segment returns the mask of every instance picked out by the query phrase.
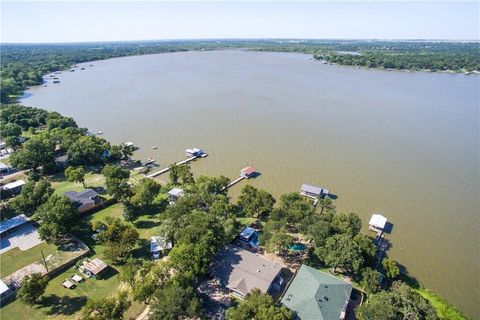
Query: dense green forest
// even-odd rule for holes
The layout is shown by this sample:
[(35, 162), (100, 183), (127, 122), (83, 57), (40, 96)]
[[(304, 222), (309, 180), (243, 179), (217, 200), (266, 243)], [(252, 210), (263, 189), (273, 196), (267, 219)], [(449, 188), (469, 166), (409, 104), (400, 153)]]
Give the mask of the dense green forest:
[(42, 76), (50, 72), (66, 69), (73, 64), (115, 57), (192, 50), (210, 50), (231, 48), (264, 51), (296, 52), (312, 54), (316, 59), (338, 64), (379, 68), (440, 71), (471, 72), (480, 70), (480, 42), (407, 41), (313, 40), (186, 40), (164, 41), (58, 44), (1, 44), (1, 102), (11, 102), (29, 86), (42, 84)]

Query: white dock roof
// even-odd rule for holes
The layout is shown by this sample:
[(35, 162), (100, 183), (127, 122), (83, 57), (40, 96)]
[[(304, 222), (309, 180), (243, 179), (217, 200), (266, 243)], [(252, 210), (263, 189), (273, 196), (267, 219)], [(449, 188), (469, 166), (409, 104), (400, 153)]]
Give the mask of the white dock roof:
[(373, 214), (370, 220), (369, 225), (373, 226), (377, 228), (382, 229), (384, 228), (387, 222), (387, 218), (379, 214)]

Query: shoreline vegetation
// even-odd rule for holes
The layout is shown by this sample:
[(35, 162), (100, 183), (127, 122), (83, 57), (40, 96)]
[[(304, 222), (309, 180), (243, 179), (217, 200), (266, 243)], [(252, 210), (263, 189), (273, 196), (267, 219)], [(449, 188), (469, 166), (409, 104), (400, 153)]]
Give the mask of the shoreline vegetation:
[(311, 54), (314, 59), (324, 63), (375, 69), (476, 74), (480, 73), (480, 42), (454, 42), (421, 40), (413, 41), (357, 40), (296, 40), (292, 39), (276, 40), (180, 40), (158, 41), (59, 44), (1, 44), (1, 103), (10, 103), (19, 98), (24, 90), (31, 86), (43, 84), (43, 75), (53, 72), (65, 70), (77, 64), (118, 57), (175, 52), (226, 49), (242, 49), (256, 51), (283, 52)]
[[(360, 232), (362, 223), (357, 214), (337, 212), (333, 201), (327, 198), (319, 200), (319, 206), (315, 209), (309, 201), (295, 193), (281, 195), (278, 200), (264, 190), (245, 185), (237, 203), (232, 203), (225, 187), (230, 182), (228, 178), (194, 177), (189, 165), (177, 166), (170, 173), (170, 182), (164, 186), (149, 178), (134, 182), (129, 164), (134, 150), (125, 146), (114, 146), (102, 138), (88, 136), (86, 128), (78, 128), (74, 119), (40, 109), (18, 105), (1, 104), (0, 108), (1, 134), (15, 151), (11, 163), (20, 169), (31, 169), (24, 190), (15, 197), (2, 200), (2, 220), (23, 212), (38, 221), (40, 236), (48, 245), (58, 245), (69, 231), (86, 243), (97, 257), (108, 262), (114, 272), (108, 281), (101, 282), (104, 296), (95, 295), (95, 301), (88, 297), (88, 292), (96, 292), (98, 284), (89, 279), (83, 287), (87, 296), (69, 298), (83, 291), (69, 291), (56, 298), (72, 301), (70, 313), (63, 314), (51, 297), (70, 270), (52, 278), (43, 290), (51, 296), (40, 294), (28, 304), (41, 306), (28, 309), (32, 318), (43, 318), (42, 313), (75, 316), (82, 311), (84, 320), (104, 303), (108, 306), (113, 300), (123, 304), (123, 313), (139, 313), (145, 304), (151, 305), (156, 319), (201, 315), (204, 310), (195, 289), (205, 275), (207, 266), (221, 247), (233, 241), (242, 228), (254, 222), (261, 225), (260, 245), (270, 253), (285, 258), (290, 256), (288, 249), (297, 238), (307, 240), (308, 248), (305, 260), (299, 261), (314, 267), (349, 279), (368, 298), (355, 311), (359, 319), (401, 318), (410, 315), (420, 319), (469, 319), (466, 315), (409, 276), (400, 273), (401, 265), (387, 257), (378, 267), (375, 256), (376, 251), (370, 236)], [(100, 191), (103, 197), (114, 197), (119, 203), (80, 216), (64, 201), (63, 192), (74, 189), (82, 190), (87, 186)], [(175, 245), (164, 261), (157, 264), (151, 263), (145, 250), (151, 236), (160, 232), (165, 233)], [(0, 308), (3, 317), (13, 316), (26, 305), (21, 298)], [(187, 191), (187, 195), (177, 200), (174, 205), (167, 206), (168, 191), (174, 187), (181, 187)], [(68, 154), (67, 167), (55, 167), (51, 165), (59, 154)], [(109, 234), (125, 233), (131, 241), (127, 243), (111, 240)], [(270, 311), (285, 312), (281, 319), (290, 320), (289, 313), (276, 304), (268, 306)], [(172, 298), (177, 299), (179, 307), (173, 308), (160, 302)], [(381, 271), (387, 279), (380, 287)], [(100, 240), (91, 240), (96, 231)], [(62, 217), (63, 212), (68, 212), (72, 217)], [(56, 212), (57, 216), (50, 216), (48, 212)], [(145, 277), (154, 279), (143, 283)], [(229, 320), (238, 318), (227, 316)]]

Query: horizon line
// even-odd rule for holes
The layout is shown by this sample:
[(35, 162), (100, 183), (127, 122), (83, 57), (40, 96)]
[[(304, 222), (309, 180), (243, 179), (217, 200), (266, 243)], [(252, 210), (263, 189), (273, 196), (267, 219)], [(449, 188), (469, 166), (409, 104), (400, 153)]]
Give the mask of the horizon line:
[(162, 42), (185, 41), (208, 41), (231, 40), (241, 40), (260, 41), (265, 40), (308, 41), (375, 41), (420, 42), (473, 42), (480, 43), (480, 39), (449, 39), (427, 38), (293, 38), (271, 37), (251, 37), (253, 38), (245, 37), (239, 37), (225, 38), (176, 38), (154, 39), (141, 39), (133, 40), (135, 39), (119, 40), (104, 40), (82, 41), (68, 41), (46, 42), (41, 41), (37, 42), (2, 42), (0, 39), (0, 45), (37, 45), (44, 44), (48, 45), (69, 44), (84, 44), (119, 43), (132, 42), (130, 43), (139, 42)]

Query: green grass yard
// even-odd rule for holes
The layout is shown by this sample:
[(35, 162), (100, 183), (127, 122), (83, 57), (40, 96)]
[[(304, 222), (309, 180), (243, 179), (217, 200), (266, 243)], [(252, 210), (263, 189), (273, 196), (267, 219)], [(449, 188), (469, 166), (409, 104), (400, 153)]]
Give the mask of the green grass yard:
[(35, 262), (42, 260), (41, 250), (45, 256), (45, 257), (57, 251), (57, 246), (44, 242), (26, 251), (22, 251), (17, 247), (1, 254), (0, 257), (0, 278), (3, 278), (11, 274), (19, 269), (28, 265)]

